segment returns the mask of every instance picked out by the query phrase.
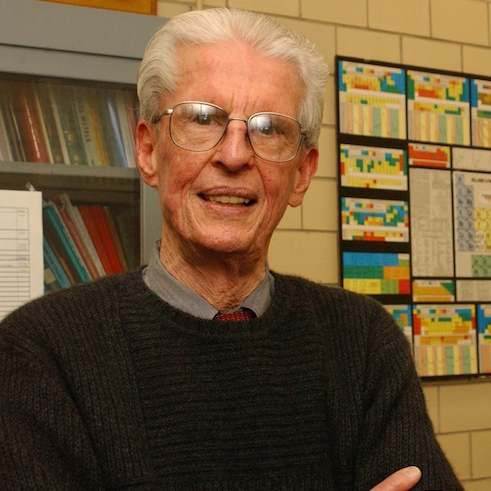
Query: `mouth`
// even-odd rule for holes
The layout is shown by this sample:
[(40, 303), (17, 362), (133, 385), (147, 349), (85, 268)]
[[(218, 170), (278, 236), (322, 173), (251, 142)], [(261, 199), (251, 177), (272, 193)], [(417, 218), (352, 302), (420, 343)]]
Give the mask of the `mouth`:
[(230, 195), (210, 196), (200, 195), (204, 200), (209, 202), (227, 205), (240, 206), (249, 206), (255, 202), (255, 200), (237, 196)]

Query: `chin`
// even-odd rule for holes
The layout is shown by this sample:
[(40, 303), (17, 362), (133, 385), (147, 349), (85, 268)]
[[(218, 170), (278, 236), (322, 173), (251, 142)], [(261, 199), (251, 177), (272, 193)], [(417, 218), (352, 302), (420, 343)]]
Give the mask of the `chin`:
[(212, 236), (208, 235), (203, 241), (199, 241), (200, 247), (213, 253), (230, 254), (245, 254), (257, 250), (257, 245), (255, 240), (250, 240), (243, 234), (237, 234)]

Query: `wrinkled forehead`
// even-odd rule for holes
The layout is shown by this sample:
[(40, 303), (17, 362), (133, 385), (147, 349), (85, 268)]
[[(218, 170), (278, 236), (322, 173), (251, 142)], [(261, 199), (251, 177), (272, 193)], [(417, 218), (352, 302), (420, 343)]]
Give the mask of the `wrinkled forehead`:
[[(166, 103), (177, 103), (183, 97), (188, 100), (201, 100), (219, 105), (228, 110), (234, 109), (226, 104), (241, 105), (241, 100), (248, 96), (256, 102), (254, 111), (272, 111), (283, 112), (288, 109), (287, 113), (296, 117), (304, 96), (305, 85), (296, 66), (290, 62), (270, 56), (244, 43), (221, 42), (217, 44), (207, 45), (180, 45), (176, 51), (176, 77), (177, 85), (174, 91), (168, 95)], [(231, 96), (234, 101), (226, 99)]]

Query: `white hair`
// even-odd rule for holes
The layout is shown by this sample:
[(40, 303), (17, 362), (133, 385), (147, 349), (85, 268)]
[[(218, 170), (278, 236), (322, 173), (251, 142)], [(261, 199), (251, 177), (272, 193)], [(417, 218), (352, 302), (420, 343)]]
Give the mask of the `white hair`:
[(159, 112), (159, 104), (162, 99), (175, 92), (179, 83), (176, 72), (176, 55), (179, 47), (194, 45), (214, 45), (226, 42), (243, 42), (262, 54), (292, 65), (298, 72), (306, 88), (298, 117), (301, 124), (307, 131), (304, 146), (316, 146), (322, 120), (324, 87), (327, 80), (328, 70), (321, 55), (309, 40), (265, 15), (239, 9), (214, 8), (205, 10), (191, 11), (177, 16), (168, 21), (152, 38), (147, 46), (138, 72), (137, 87), (140, 109), (140, 116), (150, 122)]

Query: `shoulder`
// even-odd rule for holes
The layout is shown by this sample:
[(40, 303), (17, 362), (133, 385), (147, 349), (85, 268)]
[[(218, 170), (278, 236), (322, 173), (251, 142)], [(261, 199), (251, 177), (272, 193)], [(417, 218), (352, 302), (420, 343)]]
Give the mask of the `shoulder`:
[(340, 287), (320, 284), (301, 277), (273, 273), (275, 280), (275, 284), (278, 294), (287, 297), (308, 303), (321, 308), (328, 306), (332, 308), (339, 309), (346, 315), (381, 315), (384, 317), (388, 314), (382, 305), (371, 297), (346, 290)]
[(58, 311), (66, 306), (71, 310), (81, 304), (85, 306), (92, 305), (95, 300), (98, 304), (105, 301), (110, 302), (117, 294), (119, 289), (124, 285), (137, 284), (141, 278), (140, 269), (126, 273), (106, 276), (96, 280), (81, 284), (76, 285), (59, 291), (51, 292), (31, 301), (14, 311), (6, 317), (5, 321), (9, 320), (13, 318), (17, 319), (37, 313), (45, 313), (53, 310)]
[(300, 311), (302, 317), (308, 320), (331, 338), (343, 339), (347, 342), (356, 339), (373, 347), (393, 342), (397, 344), (406, 342), (403, 335), (402, 331), (383, 305), (373, 298), (346, 290), (339, 287), (319, 284), (303, 278), (273, 273), (275, 278), (275, 303), (286, 306), (293, 318), (293, 311)]
[(140, 269), (131, 272), (115, 275), (111, 275), (97, 280), (58, 291), (49, 293), (29, 302), (6, 316), (0, 324), (0, 349), (17, 342), (26, 343), (32, 342), (48, 346), (54, 343), (68, 343), (74, 339), (88, 338), (99, 330), (101, 326), (109, 327), (117, 321), (120, 303), (129, 302), (125, 297), (131, 297), (129, 292), (144, 288), (144, 284), (141, 278)]

